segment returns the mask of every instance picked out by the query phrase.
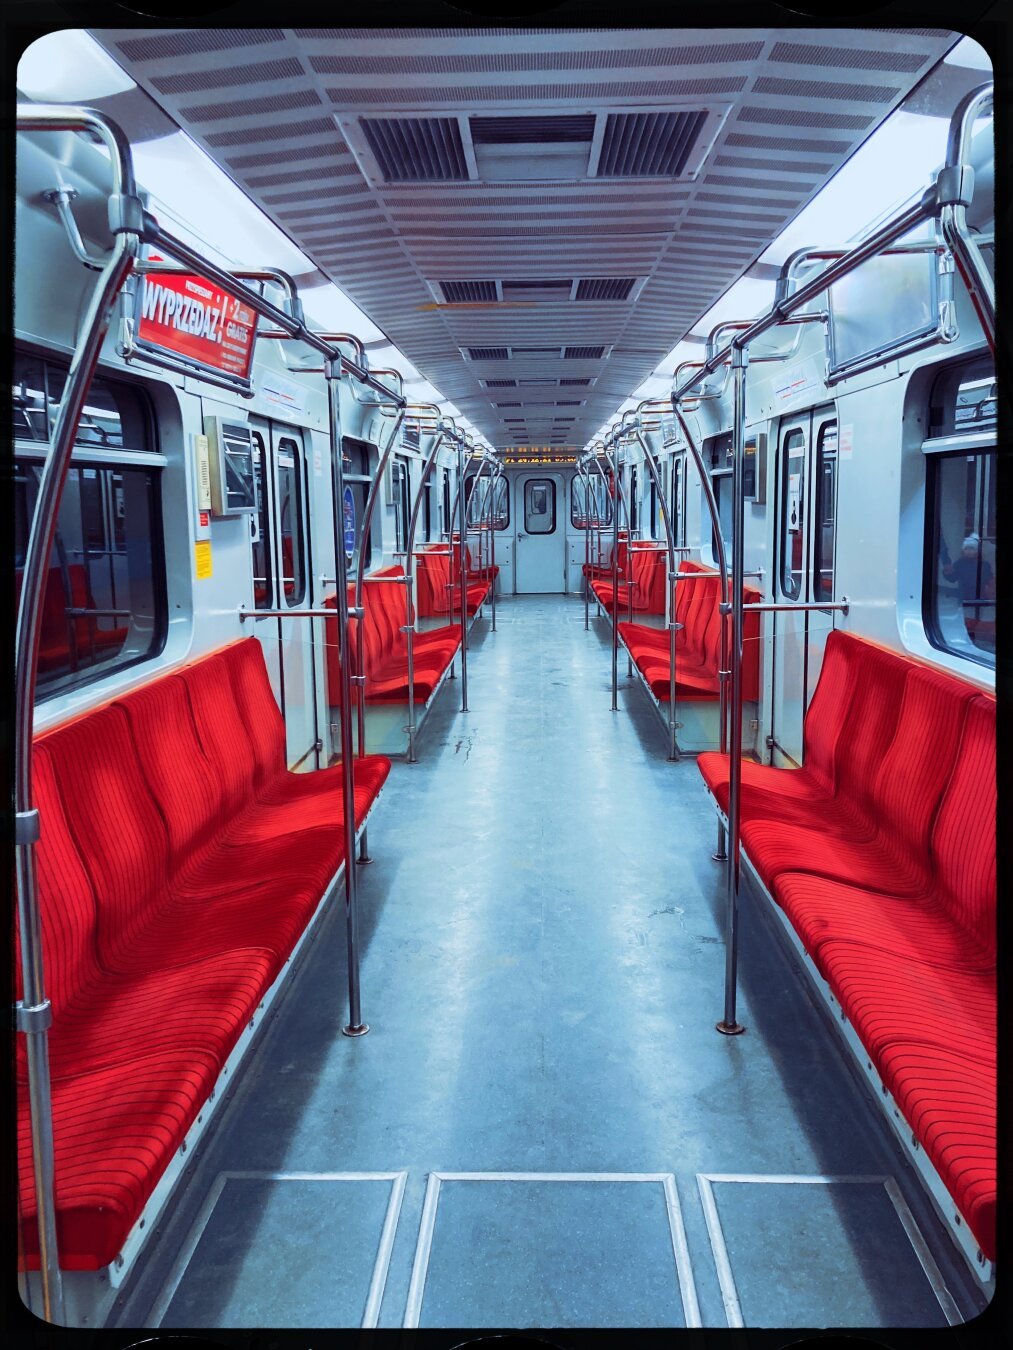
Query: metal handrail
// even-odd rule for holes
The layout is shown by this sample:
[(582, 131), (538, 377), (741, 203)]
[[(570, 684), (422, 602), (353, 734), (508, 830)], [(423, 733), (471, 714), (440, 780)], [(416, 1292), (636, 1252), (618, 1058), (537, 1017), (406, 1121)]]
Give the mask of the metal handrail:
[[(743, 1030), (735, 1015), (739, 891), (741, 862), (742, 686), (744, 535), (745, 387), (749, 344), (821, 295), (863, 263), (896, 243), (920, 224), (938, 217), (961, 268), (976, 307), (980, 304), (984, 312), (979, 315), (987, 339), (994, 352), (994, 304), (977, 271), (983, 260), (973, 257), (966, 230), (966, 209), (973, 197), (973, 172), (961, 157), (966, 154), (973, 120), (990, 104), (992, 85), (984, 85), (962, 101), (952, 119), (946, 162), (916, 202), (896, 214), (789, 295), (779, 294), (772, 307), (731, 340), (720, 352), (711, 354), (694, 374), (672, 388), (672, 406), (688, 435), (678, 404), (720, 365), (730, 361), (734, 377), (732, 571), (732, 676), (728, 822), (729, 846), (727, 881), (728, 903), (724, 1016), (717, 1026), (724, 1034), (737, 1034)], [(708, 484), (701, 462), (697, 464), (703, 483)], [(790, 259), (782, 273), (790, 272)], [(721, 543), (719, 528), (714, 537)]]

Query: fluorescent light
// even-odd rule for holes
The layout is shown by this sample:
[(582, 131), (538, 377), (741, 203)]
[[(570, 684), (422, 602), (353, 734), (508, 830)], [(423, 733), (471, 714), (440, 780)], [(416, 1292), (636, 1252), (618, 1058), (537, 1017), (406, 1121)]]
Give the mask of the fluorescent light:
[(136, 87), (135, 83), (83, 29), (67, 29), (48, 34), (31, 43), (19, 60), (17, 71), (17, 88), (31, 99), (44, 102), (71, 103), (86, 102), (125, 92)]

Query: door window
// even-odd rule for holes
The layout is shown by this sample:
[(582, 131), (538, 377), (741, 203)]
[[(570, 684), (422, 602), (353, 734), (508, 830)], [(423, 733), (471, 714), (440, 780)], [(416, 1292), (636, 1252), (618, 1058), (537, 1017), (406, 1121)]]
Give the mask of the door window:
[(787, 432), (782, 447), (781, 498), (781, 547), (780, 570), (782, 594), (790, 600), (801, 599), (803, 582), (805, 477), (805, 436), (800, 428), (794, 427)]
[(287, 606), (294, 607), (303, 603), (306, 596), (306, 540), (302, 453), (301, 448), (293, 438), (284, 436), (279, 439), (276, 455), (277, 472), (278, 516), (282, 588)]
[(837, 422), (822, 424), (818, 436), (815, 475), (815, 525), (813, 546), (812, 591), (814, 600), (832, 602), (834, 593), (835, 541), (836, 526)]
[(271, 565), (270, 526), (270, 507), (266, 483), (267, 469), (267, 455), (263, 434), (258, 430), (252, 429), (254, 481), (258, 504), (257, 512), (253, 518), (252, 561), (254, 603), (256, 609), (268, 609), (272, 607), (273, 578)]
[(548, 479), (530, 479), (525, 482), (524, 495), (524, 526), (527, 533), (532, 535), (551, 534), (555, 529), (556, 506), (555, 495), (555, 483)]

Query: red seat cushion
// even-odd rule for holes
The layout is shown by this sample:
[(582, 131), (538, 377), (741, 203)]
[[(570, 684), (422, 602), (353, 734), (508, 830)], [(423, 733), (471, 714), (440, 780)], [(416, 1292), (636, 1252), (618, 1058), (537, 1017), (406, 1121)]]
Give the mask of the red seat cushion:
[[(55, 1081), (52, 1092), (58, 1249), (62, 1268), (95, 1270), (111, 1263), (215, 1084), (220, 1065), (214, 1055), (185, 1046), (175, 1053), (149, 1056), (133, 1061), (128, 1073), (118, 1066)], [(18, 1147), (20, 1206), (23, 1225), (26, 1265), (38, 1267), (38, 1243), (34, 1184), (26, 1090), (18, 1088)]]

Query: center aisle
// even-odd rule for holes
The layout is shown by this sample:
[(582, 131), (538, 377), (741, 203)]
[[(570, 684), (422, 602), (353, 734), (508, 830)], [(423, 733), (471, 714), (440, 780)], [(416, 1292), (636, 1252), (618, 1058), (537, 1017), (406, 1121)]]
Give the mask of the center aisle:
[[(938, 1273), (962, 1307), (968, 1292), (937, 1223), (837, 1051), (795, 968), (751, 904), (743, 908), (739, 1039), (718, 1036), (724, 971), (722, 870), (711, 860), (715, 823), (694, 761), (666, 762), (664, 735), (639, 692), (623, 678), (619, 713), (609, 712), (609, 638), (604, 624), (585, 634), (582, 603), (570, 596), (505, 598), (494, 635), (479, 623), (469, 655), (469, 714), (459, 713), (460, 681), (449, 683), (420, 738), (418, 765), (395, 764), (369, 835), (376, 862), (360, 869), (363, 1015), (373, 1029), (362, 1041), (346, 1040), (343, 912), (336, 906), (195, 1169), (187, 1203), (164, 1221), (158, 1262), (140, 1275), (119, 1312), (120, 1325), (210, 1326), (358, 1325), (371, 1298), (381, 1326), (505, 1326), (682, 1325), (697, 1304), (703, 1325), (723, 1327), (738, 1307), (749, 1325), (835, 1325), (945, 1324)], [(895, 1177), (932, 1251), (920, 1262), (884, 1178)], [(430, 1173), (606, 1174), (610, 1180), (450, 1179), (427, 1183)], [(781, 1181), (699, 1184), (697, 1174), (760, 1175)], [(712, 1245), (705, 1204), (713, 1195), (724, 1241)]]

